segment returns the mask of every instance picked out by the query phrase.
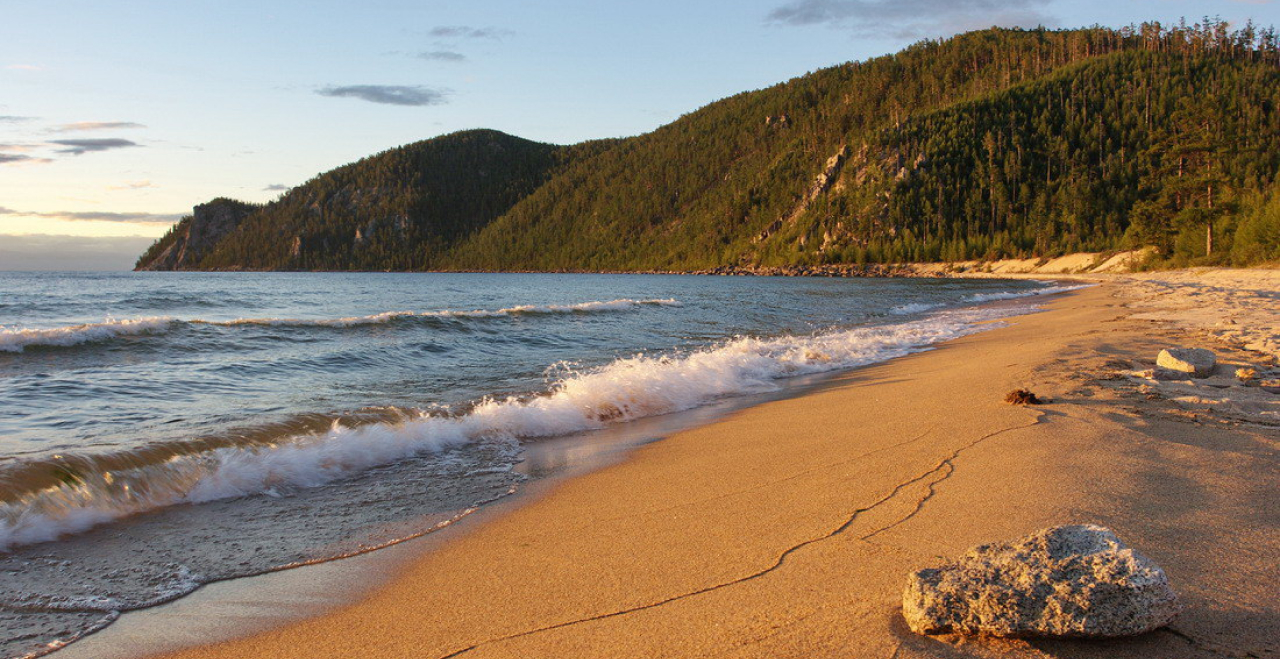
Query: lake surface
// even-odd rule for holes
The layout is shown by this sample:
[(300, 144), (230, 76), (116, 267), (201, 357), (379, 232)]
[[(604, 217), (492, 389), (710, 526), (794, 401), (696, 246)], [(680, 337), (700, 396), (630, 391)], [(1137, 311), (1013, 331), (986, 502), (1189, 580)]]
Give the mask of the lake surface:
[(42, 653), (109, 623), (123, 611), (167, 601), (214, 581), (351, 555), (440, 528), (484, 504), (516, 492), (531, 472), (518, 466), (532, 443), (776, 390), (792, 378), (842, 370), (897, 357), (979, 330), (979, 322), (1030, 311), (1038, 295), (1059, 290), (1041, 281), (915, 280), (528, 274), (102, 273), (0, 273), (0, 658)]

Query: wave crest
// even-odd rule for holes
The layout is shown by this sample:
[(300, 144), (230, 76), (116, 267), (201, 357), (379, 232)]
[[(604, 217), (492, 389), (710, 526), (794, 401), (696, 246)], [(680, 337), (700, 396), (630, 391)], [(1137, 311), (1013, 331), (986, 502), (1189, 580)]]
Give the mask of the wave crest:
[(0, 351), (13, 352), (22, 352), (27, 346), (48, 346), (67, 347), (87, 343), (107, 340), (122, 336), (161, 333), (168, 330), (170, 326), (179, 321), (166, 317), (148, 317), (139, 319), (116, 320), (108, 319), (100, 323), (91, 323), (46, 329), (28, 329), (6, 328), (0, 329)]
[(279, 488), (320, 486), (373, 467), (474, 442), (508, 445), (514, 457), (521, 439), (566, 435), (643, 417), (686, 410), (724, 397), (773, 390), (780, 378), (846, 369), (906, 355), (936, 343), (979, 331), (978, 322), (1007, 316), (1020, 311), (975, 308), (942, 313), (924, 319), (893, 325), (863, 327), (808, 336), (790, 336), (766, 339), (746, 337), (685, 354), (639, 355), (618, 359), (600, 368), (578, 371), (563, 365), (556, 382), (542, 395), (483, 399), (463, 415), (422, 415), (393, 423), (376, 423), (351, 427), (336, 422), (327, 430), (265, 444), (223, 446), (194, 454), (178, 455), (140, 467), (114, 471), (78, 470), (56, 484), (0, 503), (0, 548), (49, 540), (121, 517), (176, 504), (201, 502), (271, 492)]
[(682, 303), (673, 299), (619, 299), (608, 301), (596, 301), (566, 305), (522, 305), (493, 310), (447, 310), (422, 312), (404, 311), (390, 311), (371, 315), (328, 319), (249, 318), (227, 321), (213, 321), (197, 320), (192, 323), (227, 326), (248, 325), (315, 327), (350, 327), (383, 324), (403, 319), (493, 318), (523, 315), (581, 313), (630, 310), (646, 306), (681, 307)]
[(224, 326), (321, 327), (348, 328), (383, 324), (406, 319), (452, 319), (509, 317), (523, 315), (583, 313), (631, 310), (647, 306), (679, 307), (683, 304), (673, 299), (619, 299), (608, 301), (595, 301), (565, 305), (524, 305), (492, 310), (389, 311), (371, 315), (325, 319), (252, 318), (229, 320), (211, 320), (201, 319), (181, 320), (168, 317), (154, 317), (120, 320), (107, 319), (100, 323), (91, 323), (44, 329), (0, 328), (0, 351), (20, 353), (29, 346), (69, 347), (87, 343), (105, 341), (124, 336), (159, 334), (182, 325)]

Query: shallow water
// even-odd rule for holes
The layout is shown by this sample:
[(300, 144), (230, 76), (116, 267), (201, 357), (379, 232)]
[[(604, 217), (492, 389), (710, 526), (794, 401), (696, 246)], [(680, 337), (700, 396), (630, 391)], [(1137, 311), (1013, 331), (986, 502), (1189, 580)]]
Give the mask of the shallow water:
[(204, 583), (347, 555), (430, 531), (517, 489), (530, 471), (515, 469), (527, 444), (775, 389), (789, 378), (844, 369), (901, 356), (976, 330), (979, 322), (1024, 311), (1029, 305), (976, 306), (1053, 290), (1041, 283), (980, 280), (883, 280), (577, 275), (376, 274), (0, 273), (0, 552), (0, 657), (39, 653), (113, 620), (118, 613), (180, 596)]

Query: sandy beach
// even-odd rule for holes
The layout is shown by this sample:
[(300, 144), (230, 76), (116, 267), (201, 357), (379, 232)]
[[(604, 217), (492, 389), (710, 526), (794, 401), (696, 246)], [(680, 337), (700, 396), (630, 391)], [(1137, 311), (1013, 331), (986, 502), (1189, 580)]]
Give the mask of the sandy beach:
[[(847, 373), (798, 398), (769, 402), (640, 448), (621, 463), (563, 482), (420, 555), (355, 604), (244, 638), (180, 651), (174, 657), (1170, 657), (1268, 657), (1280, 654), (1280, 391), (1272, 380), (1280, 271), (1251, 271), (1203, 276), (1179, 274), (1123, 278), (1052, 299), (1042, 313), (1014, 318), (998, 329), (950, 342), (935, 350)], [(1047, 526), (1085, 522), (1105, 525), (1165, 569), (1186, 608), (1169, 628), (1138, 637), (1107, 641), (1049, 641), (916, 636), (903, 624), (899, 601), (907, 573), (954, 557), (975, 544), (1011, 539)], [(1213, 349), (1222, 365), (1212, 381), (1164, 381), (1149, 376), (1159, 349), (1177, 345)], [(1025, 386), (1048, 404), (1024, 407), (1004, 403), (1006, 392)], [(1236, 365), (1258, 368), (1262, 386), (1246, 386), (1233, 378)]]

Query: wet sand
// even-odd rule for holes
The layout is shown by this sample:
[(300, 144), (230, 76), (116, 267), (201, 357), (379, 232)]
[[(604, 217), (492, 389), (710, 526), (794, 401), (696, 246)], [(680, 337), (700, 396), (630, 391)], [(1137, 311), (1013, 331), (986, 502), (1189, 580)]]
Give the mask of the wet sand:
[[(936, 350), (848, 373), (799, 398), (767, 402), (641, 448), (618, 464), (562, 482), (396, 567), (394, 577), (355, 603), (240, 639), (179, 651), (178, 657), (645, 657), (668, 656), (799, 657), (1146, 657), (1273, 656), (1280, 651), (1280, 443), (1276, 427), (1187, 411), (1132, 377), (1172, 343), (1216, 349), (1222, 361), (1247, 363), (1259, 354), (1212, 344), (1208, 335), (1132, 317), (1116, 283), (1056, 298), (1043, 313), (1008, 320), (1008, 327), (950, 342)], [(1168, 630), (1102, 643), (915, 637), (902, 624), (899, 605), (905, 575), (983, 542), (1013, 538), (1048, 525), (1100, 522), (1165, 568), (1187, 608)], [(1050, 404), (1020, 408), (1002, 402), (1009, 389), (1029, 388)]]

